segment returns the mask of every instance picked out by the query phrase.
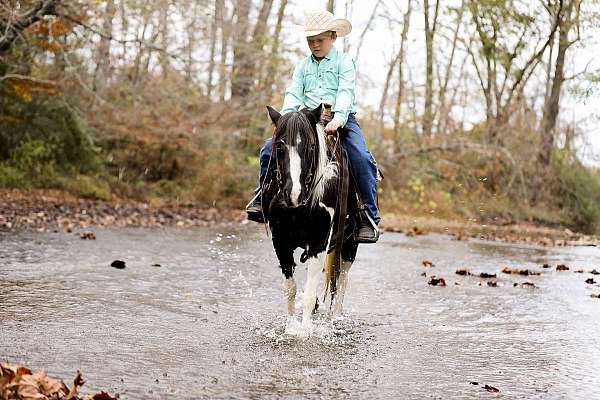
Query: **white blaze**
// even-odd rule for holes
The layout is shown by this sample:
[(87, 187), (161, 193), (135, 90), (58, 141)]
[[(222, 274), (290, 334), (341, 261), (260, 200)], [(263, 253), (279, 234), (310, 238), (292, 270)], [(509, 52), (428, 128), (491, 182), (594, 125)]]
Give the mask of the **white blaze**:
[[(301, 192), (301, 185), (300, 181), (301, 171), (301, 159), (297, 151), (296, 146), (288, 146), (288, 151), (290, 162), (289, 169), (292, 181), (291, 201), (295, 207), (298, 203)], [(297, 144), (300, 144), (301, 140), (298, 134), (297, 140)]]

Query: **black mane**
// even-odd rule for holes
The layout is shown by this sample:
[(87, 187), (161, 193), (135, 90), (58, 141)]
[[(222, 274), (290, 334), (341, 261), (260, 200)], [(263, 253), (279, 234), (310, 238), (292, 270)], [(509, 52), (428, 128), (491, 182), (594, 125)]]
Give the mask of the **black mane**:
[(310, 121), (313, 119), (311, 113), (300, 111), (298, 112), (293, 112), (282, 115), (277, 124), (274, 135), (274, 142), (276, 143), (280, 141), (287, 143), (295, 143), (299, 133), (302, 133), (302, 139), (306, 139), (306, 146), (303, 146), (303, 151), (300, 155), (303, 159), (311, 155), (308, 154), (311, 149), (316, 153), (312, 156), (314, 160), (318, 160), (319, 153), (319, 149), (317, 141), (316, 121)]

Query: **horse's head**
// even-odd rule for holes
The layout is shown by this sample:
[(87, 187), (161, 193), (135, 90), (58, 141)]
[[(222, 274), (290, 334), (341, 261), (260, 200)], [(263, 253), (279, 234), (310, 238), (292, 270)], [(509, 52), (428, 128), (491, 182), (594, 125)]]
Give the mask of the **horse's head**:
[(298, 112), (289, 113), (282, 116), (279, 112), (268, 106), (269, 115), (275, 126), (275, 130), (271, 157), (283, 202), (286, 207), (297, 207), (306, 203), (310, 195), (316, 168), (319, 158), (319, 145), (317, 135), (317, 124), (320, 120), (322, 105), (312, 110), (305, 109)]

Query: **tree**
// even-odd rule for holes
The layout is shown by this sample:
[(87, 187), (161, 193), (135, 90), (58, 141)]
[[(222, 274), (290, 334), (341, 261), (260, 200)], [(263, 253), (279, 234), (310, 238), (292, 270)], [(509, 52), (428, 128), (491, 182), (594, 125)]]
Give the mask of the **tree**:
[(541, 127), (542, 144), (539, 153), (538, 158), (541, 163), (546, 166), (550, 164), (553, 150), (556, 124), (559, 113), (559, 108), (562, 85), (565, 79), (564, 74), (566, 51), (575, 43), (579, 40), (579, 37), (570, 41), (569, 34), (573, 27), (578, 27), (580, 8), (580, 0), (565, 0), (567, 3), (561, 16), (558, 18), (559, 22), (558, 29), (559, 33), (558, 40), (558, 47), (554, 69), (554, 75), (551, 81), (551, 88), (544, 105)]
[(439, 0), (436, 0), (434, 9), (433, 20), (430, 21), (429, 11), (430, 13), (429, 0), (424, 0), (424, 13), (425, 33), (426, 55), (426, 71), (425, 92), (423, 122), (423, 134), (426, 136), (431, 136), (432, 132), (433, 114), (433, 73), (434, 53), (433, 49), (434, 39), (437, 27), (439, 7)]

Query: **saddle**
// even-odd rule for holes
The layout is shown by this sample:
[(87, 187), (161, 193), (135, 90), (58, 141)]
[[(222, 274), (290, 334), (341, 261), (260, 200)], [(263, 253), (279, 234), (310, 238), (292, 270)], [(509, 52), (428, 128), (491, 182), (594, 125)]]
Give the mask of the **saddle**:
[[(348, 190), (349, 198), (356, 199), (354, 216), (350, 213), (356, 220), (369, 221), (373, 226), (373, 221), (369, 218), (363, 201), (355, 178), (351, 168), (349, 168), (350, 182)], [(334, 115), (331, 104), (323, 103), (320, 122), (324, 127), (333, 119)], [(326, 135), (326, 141), (330, 152), (335, 152), (335, 135)], [(348, 134), (348, 130), (346, 127), (338, 128), (339, 139), (341, 139)], [(383, 179), (383, 175), (377, 165), (377, 180), (380, 181)], [(347, 160), (348, 160), (348, 156), (342, 145), (341, 150)], [(376, 194), (376, 205), (379, 209), (378, 198)]]

